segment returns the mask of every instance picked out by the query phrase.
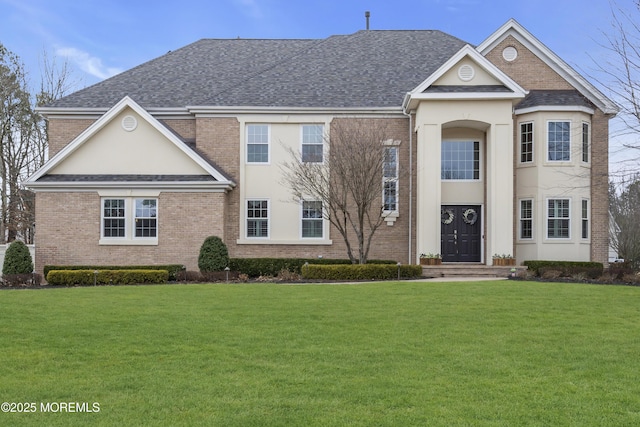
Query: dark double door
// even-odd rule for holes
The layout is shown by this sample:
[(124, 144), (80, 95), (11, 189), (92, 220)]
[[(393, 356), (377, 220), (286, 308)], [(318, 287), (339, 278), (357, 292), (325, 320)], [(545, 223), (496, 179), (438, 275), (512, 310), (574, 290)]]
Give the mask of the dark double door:
[(481, 262), (481, 238), (482, 232), (481, 207), (477, 205), (443, 205), (441, 208), (441, 253), (443, 262)]

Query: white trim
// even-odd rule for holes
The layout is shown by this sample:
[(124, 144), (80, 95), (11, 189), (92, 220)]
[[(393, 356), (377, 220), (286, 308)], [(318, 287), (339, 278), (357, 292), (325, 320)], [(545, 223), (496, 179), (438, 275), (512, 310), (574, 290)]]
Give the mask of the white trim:
[[(536, 240), (535, 237), (535, 201), (533, 197), (524, 197), (518, 199), (518, 224), (517, 233), (518, 241), (525, 242), (532, 242)], [(522, 238), (522, 220), (531, 220), (531, 238)], [(522, 218), (522, 201), (531, 201), (531, 218)]]
[(219, 185), (224, 185), (229, 189), (235, 186), (233, 182), (228, 180), (225, 176), (191, 149), (182, 141), (145, 110), (130, 98), (126, 96), (90, 126), (49, 160), (37, 171), (25, 181), (25, 186), (32, 188), (36, 188), (40, 187), (42, 183), (36, 183), (36, 181), (65, 160), (69, 156), (108, 124), (121, 112), (126, 108), (130, 108), (144, 120), (145, 120), (166, 139), (173, 144), (209, 174), (217, 180)]
[[(102, 196), (100, 199), (100, 214), (99, 235), (100, 233), (99, 245), (158, 245), (159, 233), (159, 199), (155, 197), (133, 196), (112, 195), (108, 196)], [(156, 237), (135, 237), (135, 230), (136, 208), (135, 201), (142, 200), (155, 200), (156, 204), (155, 208), (156, 210)], [(125, 213), (124, 218), (124, 225), (125, 237), (104, 237), (104, 204), (105, 200), (123, 200)]]
[[(583, 242), (587, 242), (591, 241), (591, 202), (589, 198), (581, 198), (580, 207), (580, 240)], [(585, 220), (587, 221), (587, 238), (584, 237), (582, 231), (583, 221)], [(582, 206), (585, 201), (587, 204), (587, 217), (585, 218), (582, 215)]]
[[(325, 164), (326, 150), (326, 145), (325, 123), (300, 123), (299, 127), (300, 133), (300, 159), (301, 163)], [(305, 145), (312, 146), (321, 145), (322, 149), (322, 161), (318, 162), (305, 162), (303, 159), (303, 150)], [(304, 143), (304, 130), (305, 126), (321, 126), (321, 143)]]
[(510, 35), (528, 49), (573, 86), (583, 95), (595, 104), (601, 110), (606, 114), (613, 115), (619, 113), (619, 107), (592, 84), (584, 78), (564, 61), (529, 32), (514, 19), (510, 19), (477, 47), (477, 51), (484, 56)]
[[(580, 150), (580, 162), (582, 166), (586, 166), (591, 164), (591, 159), (592, 159), (591, 155), (592, 139), (592, 127), (591, 122), (583, 120), (581, 124)], [(584, 161), (584, 125), (587, 125), (588, 129), (587, 146), (587, 157), (588, 157), (587, 161)]]
[(29, 183), (28, 187), (35, 190), (43, 192), (67, 192), (71, 190), (76, 191), (87, 191), (96, 192), (105, 189), (152, 189), (160, 191), (174, 191), (178, 190), (182, 192), (225, 192), (234, 188), (226, 183), (210, 182), (191, 182), (187, 181), (183, 182), (163, 182), (119, 181), (117, 182), (111, 181), (81, 182), (69, 181), (67, 182), (37, 182)]
[[(324, 203), (320, 200), (304, 199), (300, 201), (299, 210), (300, 217), (299, 220), (299, 239), (302, 241), (324, 241), (326, 240), (325, 236), (327, 231), (326, 228), (326, 224)], [(316, 221), (320, 220), (322, 223), (322, 237), (303, 237), (303, 223), (305, 220), (310, 221)], [(322, 207), (321, 218), (304, 218), (304, 202), (320, 202)]]
[[(242, 240), (247, 242), (266, 241), (270, 241), (271, 233), (271, 202), (269, 198), (246, 198), (244, 205), (244, 210), (242, 215), (243, 221)], [(248, 212), (248, 203), (251, 201), (255, 201), (259, 202), (266, 201), (267, 203), (267, 215), (266, 219), (267, 223), (267, 236), (248, 236), (248, 223), (249, 219), (247, 214)], [(265, 219), (263, 218), (257, 218), (260, 219)]]
[[(467, 142), (478, 143), (478, 152), (479, 156), (478, 161), (478, 179), (450, 179), (442, 178), (442, 157), (440, 160), (440, 179), (441, 183), (479, 183), (485, 181), (483, 178), (485, 172), (483, 166), (485, 154), (485, 150), (482, 149), (485, 145), (483, 139), (471, 138), (446, 138), (441, 140), (441, 145), (445, 143), (458, 142)], [(452, 205), (450, 202), (445, 205)], [(441, 148), (441, 157), (443, 151)]]

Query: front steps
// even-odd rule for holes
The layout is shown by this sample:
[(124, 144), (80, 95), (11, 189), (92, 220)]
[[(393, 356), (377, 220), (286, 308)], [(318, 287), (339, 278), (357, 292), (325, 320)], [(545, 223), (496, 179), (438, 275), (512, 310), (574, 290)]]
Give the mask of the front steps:
[(527, 266), (488, 266), (483, 264), (473, 263), (448, 263), (439, 265), (422, 265), (423, 277), (433, 278), (438, 277), (453, 277), (457, 276), (478, 277), (509, 277), (512, 273), (512, 269), (519, 271), (526, 270)]

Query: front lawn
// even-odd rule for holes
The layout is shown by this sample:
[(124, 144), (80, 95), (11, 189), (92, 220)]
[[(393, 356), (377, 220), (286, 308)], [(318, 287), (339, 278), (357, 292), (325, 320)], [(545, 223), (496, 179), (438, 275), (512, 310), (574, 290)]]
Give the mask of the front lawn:
[[(35, 403), (36, 413), (0, 413), (0, 425), (69, 426), (101, 425), (308, 426), (540, 425), (613, 426), (640, 424), (640, 287), (629, 287), (506, 281), (466, 283), (393, 282), (352, 285), (284, 285), (262, 284), (171, 285), (0, 291), (0, 402)], [(59, 410), (64, 402), (76, 403), (74, 412)], [(96, 403), (100, 412), (78, 412)]]

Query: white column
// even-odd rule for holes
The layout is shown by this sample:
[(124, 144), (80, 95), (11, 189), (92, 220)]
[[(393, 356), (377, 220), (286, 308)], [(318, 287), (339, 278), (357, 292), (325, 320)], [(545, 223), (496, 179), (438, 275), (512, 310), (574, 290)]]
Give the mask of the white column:
[(441, 237), (440, 222), (441, 190), (441, 125), (424, 123), (418, 127), (417, 163), (417, 224), (416, 228), (417, 242), (417, 248), (416, 261), (421, 253), (440, 253), (440, 241)]

